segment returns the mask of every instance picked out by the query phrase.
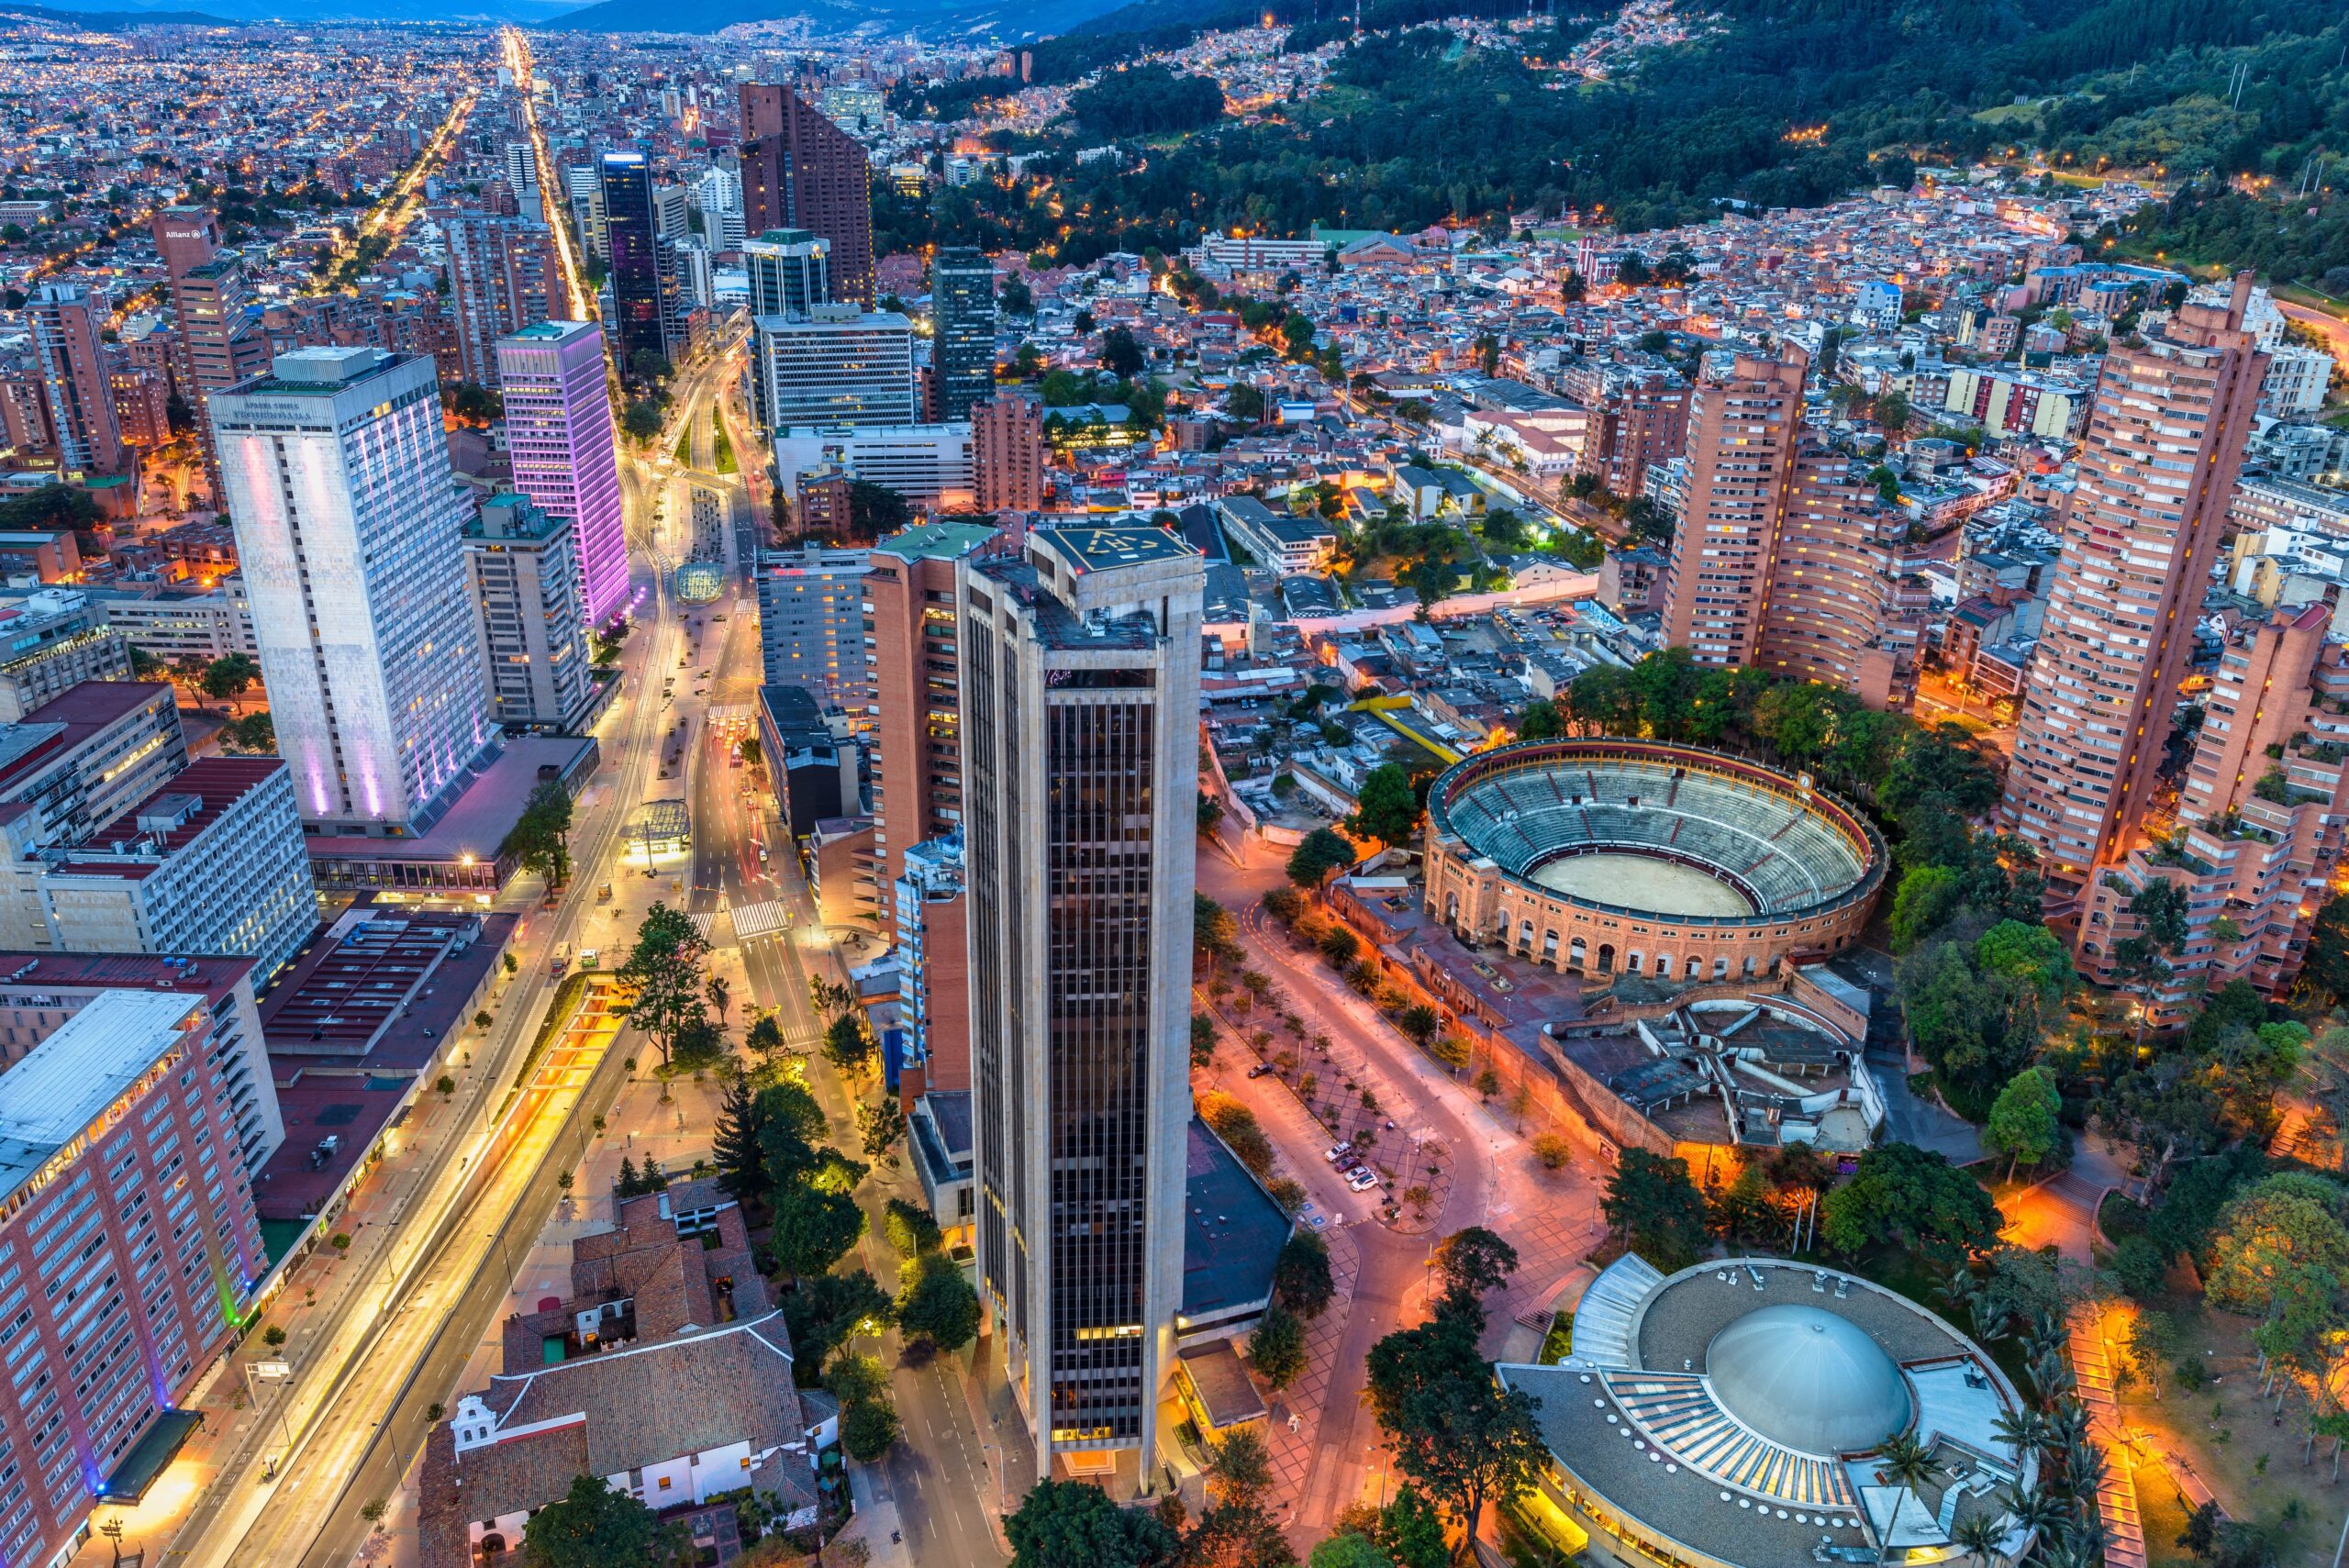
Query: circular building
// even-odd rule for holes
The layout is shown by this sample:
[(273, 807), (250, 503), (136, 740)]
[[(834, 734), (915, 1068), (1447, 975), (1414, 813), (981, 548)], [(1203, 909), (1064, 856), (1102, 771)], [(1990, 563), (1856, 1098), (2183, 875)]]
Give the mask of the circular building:
[(1430, 792), (1425, 886), (1429, 910), (1469, 942), (1501, 942), (1514, 954), (1571, 973), (1689, 980), (1766, 975), (1783, 957), (1831, 953), (1850, 944), (1865, 924), (1888, 863), (1882, 837), (1865, 817), (1801, 777), (1701, 748), (1590, 738), (1528, 742), (1470, 756), (1442, 774)]
[[(1776, 1259), (1707, 1262), (1667, 1277), (1629, 1254), (1595, 1279), (1574, 1311), (1571, 1354), (1559, 1365), (1501, 1365), (1501, 1381), (1538, 1401), (1537, 1420), (1552, 1458), (1542, 1487), (1548, 1505), (1644, 1559), (1682, 1568), (1793, 1568), (1821, 1562), (1932, 1564), (1965, 1555), (1951, 1540), (1961, 1519), (2008, 1519), (2001, 1494), (2035, 1485), (2038, 1460), (1998, 1437), (1998, 1418), (2021, 1407), (2017, 1392), (1983, 1351), (1947, 1322), (1908, 1299), (1853, 1275)], [(1877, 1457), (1892, 1439), (1906, 1434), (1926, 1448), (1935, 1462), (1932, 1476), (1911, 1489), (1884, 1470)], [(2017, 1560), (2028, 1538), (2009, 1520), (2006, 1560)]]

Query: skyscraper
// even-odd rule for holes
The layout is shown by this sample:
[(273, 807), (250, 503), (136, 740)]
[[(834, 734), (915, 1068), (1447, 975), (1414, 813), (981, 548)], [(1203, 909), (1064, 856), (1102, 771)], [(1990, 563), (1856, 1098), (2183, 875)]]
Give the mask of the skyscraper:
[(772, 430), (815, 426), (905, 426), (918, 423), (919, 411), (909, 321), (900, 314), (865, 311), (853, 305), (815, 306), (803, 317), (764, 317), (754, 318), (759, 406)]
[(622, 370), (633, 375), (634, 356), (648, 350), (666, 360), (670, 350), (662, 286), (660, 232), (650, 166), (643, 154), (632, 150), (604, 153), (600, 165), (614, 313), (615, 350)]
[(2226, 304), (2188, 303), (2143, 348), (2115, 347), (2107, 356), (2096, 391), (2041, 639), (2029, 674), (2001, 812), (2006, 824), (2039, 850), (2054, 914), (2073, 908), (2094, 866), (2126, 853), (2154, 785), (2205, 590), (2268, 361), (2243, 324), (2252, 280), (2239, 274)]
[(864, 148), (785, 85), (745, 83), (740, 85), (742, 139), (740, 161), (746, 231), (756, 234), (771, 228), (804, 228), (829, 240), (834, 297), (870, 305), (874, 298), (874, 255), (870, 198), (871, 166)]
[(749, 290), (749, 307), (751, 317), (803, 315), (813, 306), (831, 303), (829, 282), (829, 241), (803, 229), (769, 229), (744, 242), (742, 249)]
[(971, 408), (974, 493), (977, 509), (986, 512), (1041, 510), (1044, 504), (1045, 442), (1041, 402), (1033, 395), (1008, 390)]
[(881, 881), (893, 882), (904, 872), (906, 854), (916, 842), (951, 834), (962, 822), (962, 757), (959, 712), (959, 646), (955, 590), (957, 562), (997, 537), (993, 527), (936, 519), (885, 539), (871, 551), (863, 588), (870, 647), (869, 670), (875, 745), (871, 755), (871, 779), (884, 855)]
[(574, 732), (585, 717), (594, 694), (571, 520), (545, 513), (521, 495), (492, 496), (465, 531), (463, 549), (473, 606), (488, 673), (494, 717), (501, 726), (520, 729)]
[(950, 248), (937, 251), (931, 268), (931, 307), (939, 419), (967, 419), (974, 406), (994, 395), (997, 311), (993, 267), (985, 255), (976, 250)]
[(1787, 345), (1776, 359), (1740, 352), (1728, 377), (1704, 379), (1695, 391), (1687, 440), (1689, 473), (1686, 513), (1673, 540), (1670, 593), (1663, 621), (1665, 642), (1689, 648), (1699, 663), (1750, 664), (1760, 636), (1763, 606), (1777, 530), (1791, 495), (1808, 361), (1800, 350)]
[(964, 558), (958, 568), (973, 1082), (981, 1296), (1004, 1327), (1011, 1381), (1027, 1411), (1041, 1473), (1057, 1450), (1155, 1449), (1157, 1402), (1171, 1373), (1183, 1271), (1196, 784), (1203, 560), (1164, 530), (1070, 528), (1032, 533), (1022, 558)]
[(86, 290), (77, 284), (54, 282), (39, 284), (26, 306), (26, 314), (61, 469), (70, 473), (113, 474), (122, 470), (124, 451), (107, 370), (103, 362), (94, 305)]
[(261, 373), (269, 362), (270, 342), (250, 309), (250, 296), (239, 255), (218, 252), (218, 228), (215, 214), (200, 207), (167, 207), (157, 212), (151, 223), (157, 247), (168, 275), (185, 384), (189, 386), (211, 494), (221, 495), (221, 480), (212, 424), (205, 413), (208, 395)]
[(455, 319), (461, 366), (465, 380), (492, 389), (499, 385), (495, 339), (556, 316), (563, 287), (551, 232), (545, 225), (522, 217), (491, 213), (476, 203), (468, 202), (435, 208), (432, 215), (442, 227), (447, 243), (451, 309)]
[(395, 837), (425, 830), (447, 806), (466, 770), (495, 740), (459, 542), (466, 509), (451, 480), (432, 361), (371, 349), (307, 348), (277, 356), (271, 374), (212, 396), (212, 417), (280, 753), (293, 768), (306, 831)]
[(496, 344), (514, 487), (548, 514), (572, 521), (584, 612), (590, 628), (603, 626), (627, 607), (630, 588), (617, 449), (600, 325), (590, 322), (544, 322), (502, 339)]

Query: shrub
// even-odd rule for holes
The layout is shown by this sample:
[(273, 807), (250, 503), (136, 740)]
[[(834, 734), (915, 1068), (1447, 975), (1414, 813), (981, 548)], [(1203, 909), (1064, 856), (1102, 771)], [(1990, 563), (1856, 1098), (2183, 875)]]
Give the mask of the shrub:
[(935, 1218), (925, 1209), (902, 1198), (892, 1197), (887, 1201), (883, 1226), (884, 1235), (901, 1254), (910, 1257), (936, 1250), (942, 1244), (942, 1233)]
[(1568, 1140), (1559, 1133), (1546, 1132), (1535, 1136), (1531, 1140), (1531, 1149), (1536, 1157), (1545, 1169), (1554, 1171), (1565, 1168), (1571, 1162), (1572, 1150)]

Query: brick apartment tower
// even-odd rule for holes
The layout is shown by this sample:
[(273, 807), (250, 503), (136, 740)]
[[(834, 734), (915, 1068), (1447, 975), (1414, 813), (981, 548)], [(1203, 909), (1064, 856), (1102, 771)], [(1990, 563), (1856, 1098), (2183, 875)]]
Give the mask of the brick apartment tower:
[(207, 209), (177, 206), (158, 210), (150, 226), (166, 272), (179, 339), (183, 385), (194, 414), (210, 493), (217, 502), (222, 492), (215, 434), (205, 407), (208, 395), (263, 372), (271, 361), (270, 342), (250, 314), (250, 293), (243, 274), (240, 256), (220, 252), (217, 217)]
[(544, 225), (521, 217), (497, 214), (468, 202), (432, 209), (446, 235), (451, 302), (462, 380), (491, 389), (499, 386), (500, 364), (495, 339), (558, 316), (564, 290), (551, 231)]
[(785, 84), (744, 83), (740, 86), (742, 140), (739, 154), (746, 232), (756, 235), (771, 229), (804, 229), (829, 240), (831, 298), (873, 304), (874, 272), (870, 196), (871, 165), (863, 147)]
[(2187, 304), (2144, 348), (2115, 348), (2105, 360), (2084, 440), (2042, 638), (2025, 684), (2020, 727), (2000, 813), (2006, 825), (2039, 850), (2054, 916), (2074, 913), (2095, 866), (2120, 859), (2131, 846), (2153, 788), (2268, 359), (2243, 327), (2252, 279), (2238, 274), (2226, 305)]
[(1809, 358), (1789, 344), (1775, 358), (1740, 353), (1728, 378), (1701, 381), (1693, 393), (1687, 436), (1687, 503), (1673, 542), (1671, 576), (1663, 620), (1666, 644), (1689, 648), (1699, 664), (1752, 664), (1760, 639), (1777, 534), (1791, 497)]
[(890, 884), (905, 873), (909, 847), (952, 832), (962, 822), (960, 686), (955, 581), (957, 562), (985, 548), (998, 536), (991, 527), (935, 520), (901, 532), (874, 547), (864, 580), (864, 597), (872, 606), (870, 670), (873, 684), (876, 741), (872, 761), (874, 808), (883, 859), (880, 881)]
[(1045, 444), (1041, 403), (1032, 396), (1008, 392), (972, 406), (971, 413), (975, 505), (982, 512), (1038, 511), (1044, 506)]
[(77, 284), (47, 282), (35, 289), (25, 311), (61, 469), (69, 473), (115, 474), (123, 471), (125, 453), (108, 373), (103, 361), (96, 309), (88, 292)]
[(1576, 472), (1596, 477), (1612, 495), (1628, 498), (1641, 495), (1648, 467), (1681, 454), (1686, 448), (1691, 399), (1689, 385), (1673, 372), (1658, 369), (1642, 369), (1607, 377), (1600, 395), (1590, 406), (1590, 421)]

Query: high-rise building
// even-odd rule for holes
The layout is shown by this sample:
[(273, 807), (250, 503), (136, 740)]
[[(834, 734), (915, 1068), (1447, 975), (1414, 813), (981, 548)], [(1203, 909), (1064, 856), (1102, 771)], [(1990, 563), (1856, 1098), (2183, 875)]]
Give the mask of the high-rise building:
[[(12, 1564), (66, 1561), (89, 1529), (92, 1513), (142, 1438), (181, 1401), (232, 1338), (268, 1262), (233, 1118), (227, 1054), (214, 1037), (215, 1011), (203, 985), (177, 992), (167, 978), (154, 990), (122, 984), (86, 1001), (25, 1053), (0, 1048), (0, 1281), (6, 1279), (10, 1377), (0, 1380), (0, 1551)], [(242, 969), (238, 960), (204, 960), (214, 974)], [(39, 970), (12, 953), (13, 973)], [(273, 1095), (264, 1071), (258, 1093)]]
[(854, 305), (813, 306), (802, 318), (770, 317), (756, 317), (756, 375), (761, 384), (761, 406), (771, 430), (780, 432), (796, 427), (907, 426), (917, 423), (919, 410), (913, 361), (911, 324), (901, 314), (867, 311)]
[(810, 543), (795, 551), (767, 551), (759, 558), (757, 581), (763, 684), (803, 687), (819, 704), (848, 708), (862, 725), (872, 696), (863, 624), (864, 578), (869, 568), (870, 551)]
[(739, 162), (747, 232), (760, 233), (772, 228), (804, 228), (829, 240), (833, 297), (871, 305), (874, 299), (874, 256), (870, 198), (871, 165), (864, 148), (785, 85), (745, 83), (740, 85), (743, 139)]
[(573, 523), (574, 554), (581, 578), (583, 611), (591, 630), (625, 611), (629, 596), (629, 564), (615, 432), (600, 325), (587, 322), (544, 322), (500, 340), (496, 347), (514, 487), (545, 512)]
[(582, 163), (569, 167), (564, 172), (566, 190), (584, 250), (599, 260), (609, 260), (599, 167)]
[(108, 373), (102, 357), (95, 308), (87, 290), (75, 283), (50, 282), (38, 284), (25, 308), (61, 467), (69, 473), (113, 474), (120, 472), (125, 456)]
[(899, 968), (900, 1013), (906, 1030), (905, 1051), (899, 1073), (900, 1096), (908, 1107), (927, 1092), (967, 1093), (970, 1088), (968, 947), (963, 844), (959, 831), (908, 846), (901, 851), (902, 869), (892, 884), (892, 917)]
[(451, 306), (463, 380), (493, 389), (500, 384), (496, 339), (557, 316), (564, 287), (551, 229), (526, 217), (492, 214), (474, 203), (433, 209), (446, 237)]
[(804, 229), (770, 229), (742, 243), (751, 316), (799, 317), (816, 306), (831, 303), (829, 282), (829, 241)]
[(1893, 548), (1906, 539), (1908, 516), (1884, 500), (1848, 455), (1807, 436), (1797, 448), (1792, 491), (1773, 532), (1759, 635), (1749, 662), (1783, 678), (1810, 681), (1854, 692), (1874, 707), (1886, 707), (1892, 687), (1894, 656), (1884, 644), (1884, 631), (1896, 616)]
[(1729, 376), (1705, 378), (1695, 390), (1689, 424), (1687, 502), (1672, 546), (1672, 574), (1663, 628), (1667, 644), (1689, 648), (1700, 664), (1750, 664), (1758, 643), (1776, 534), (1790, 499), (1808, 361), (1800, 350), (1787, 344), (1775, 359), (1740, 352)]
[(1597, 378), (1596, 395), (1583, 399), (1589, 410), (1589, 420), (1575, 472), (1597, 478), (1611, 495), (1628, 499), (1640, 495), (1648, 467), (1682, 454), (1687, 443), (1690, 390), (1686, 381), (1668, 368), (1606, 366)]
[(479, 517), (464, 530), (464, 559), (488, 677), (493, 717), (503, 728), (552, 731), (576, 731), (588, 714), (594, 693), (572, 521), (542, 511), (523, 495), (503, 495), (484, 502)]
[(635, 355), (647, 350), (665, 359), (669, 357), (668, 315), (663, 297), (661, 239), (650, 166), (644, 155), (634, 150), (604, 153), (600, 164), (609, 267), (608, 275), (614, 301), (614, 348), (622, 369), (632, 374)]
[(2226, 304), (2186, 303), (2143, 347), (2116, 347), (2107, 355), (2095, 395), (2041, 639), (2027, 681), (2002, 809), (2003, 821), (2039, 851), (2054, 913), (2073, 909), (2095, 866), (2127, 852), (2156, 780), (2199, 615), (2267, 364), (2243, 324), (2251, 279), (2240, 275)]
[(250, 307), (251, 297), (238, 254), (218, 250), (219, 232), (216, 215), (200, 207), (167, 207), (157, 211), (151, 223), (157, 248), (167, 271), (185, 384), (195, 417), (211, 495), (221, 495), (221, 480), (211, 423), (205, 415), (207, 396), (261, 373), (270, 361), (270, 345)]
[(959, 420), (969, 417), (972, 407), (994, 395), (997, 313), (993, 266), (981, 250), (951, 247), (937, 251), (931, 268), (931, 306), (938, 419)]
[(1004, 1329), (1006, 1362), (1031, 1429), (1041, 1473), (1057, 1451), (1155, 1450), (1158, 1404), (1171, 1377), (1184, 1267), (1190, 980), (1203, 560), (1177, 537), (1162, 530), (1075, 528), (1033, 532), (1021, 557), (964, 557), (958, 573), (979, 1289)]
[(975, 503), (981, 512), (1035, 511), (1043, 508), (1046, 449), (1041, 402), (1032, 395), (1018, 392), (1006, 392), (974, 406), (970, 414)]
[(995, 528), (938, 519), (885, 539), (872, 550), (863, 588), (868, 614), (872, 720), (875, 734), (871, 770), (874, 811), (884, 857), (883, 882), (894, 882), (904, 870), (906, 853), (915, 843), (952, 833), (962, 822), (958, 635), (955, 592), (957, 562), (996, 539)]
[(469, 768), (495, 741), (460, 546), (466, 510), (450, 469), (432, 361), (369, 349), (306, 349), (276, 357), (272, 374), (212, 398), (212, 416), (280, 753), (291, 766), (308, 832), (397, 836), (424, 831), (447, 806)]
[(2211, 677), (2196, 748), (2178, 784), (2176, 838), (2135, 844), (2118, 859), (2102, 862), (2086, 887), (2078, 945), (2080, 968), (2100, 984), (2128, 984), (2114, 950), (2143, 929), (2130, 904), (2153, 881), (2170, 881), (2185, 895), (2186, 936), (2169, 953), (2169, 971), (2150, 985), (2145, 1014), (2154, 1028), (2185, 1024), (2206, 995), (2241, 978), (2277, 996), (2288, 992), (2305, 962), (2315, 916), (2332, 896), (2349, 836), (2349, 647), (2330, 639), (2333, 606), (2320, 601), (2233, 627)]

